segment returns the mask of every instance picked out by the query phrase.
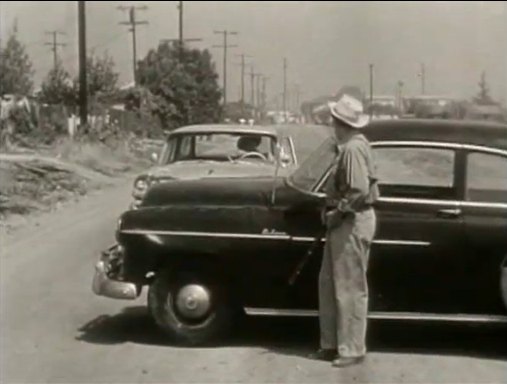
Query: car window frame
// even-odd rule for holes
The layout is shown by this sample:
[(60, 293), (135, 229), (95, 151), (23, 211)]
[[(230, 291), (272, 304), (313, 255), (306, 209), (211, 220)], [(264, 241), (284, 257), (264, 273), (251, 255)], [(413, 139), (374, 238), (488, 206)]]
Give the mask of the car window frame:
[[(276, 145), (280, 142), (282, 135), (267, 131), (260, 131), (258, 132), (254, 130), (232, 132), (227, 130), (219, 130), (215, 131), (191, 132), (192, 133), (184, 132), (174, 132), (167, 136), (165, 147), (169, 145), (170, 141), (174, 140), (175, 142), (171, 152), (163, 158), (167, 161), (163, 162), (162, 157), (159, 161), (159, 165), (168, 165), (177, 162), (195, 159), (196, 155), (195, 152), (196, 138), (200, 136), (213, 135), (218, 135), (222, 134), (227, 135), (258, 135), (269, 138), (271, 142), (270, 145), (272, 154), (276, 160)], [(191, 143), (191, 159), (174, 159), (180, 150), (183, 139), (190, 137)], [(297, 165), (297, 160), (294, 143), (292, 138), (290, 135), (286, 135), (289, 139), (291, 150), (290, 156), (291, 155), (294, 165)]]
[(500, 149), (481, 146), (471, 145), (463, 145), (463, 165), (462, 200), (464, 204), (468, 205), (472, 205), (506, 207), (507, 204), (502, 202), (496, 202), (490, 201), (486, 202), (473, 200), (469, 200), (468, 191), (468, 171), (469, 157), (471, 154), (478, 153), (497, 156), (502, 158), (507, 161), (507, 150)]
[[(442, 197), (425, 197), (403, 196), (397, 196), (381, 195), (381, 199), (383, 197), (387, 199), (400, 199), (438, 201), (456, 201), (460, 199), (461, 195), (461, 171), (460, 173), (461, 165), (460, 154), (461, 148), (461, 144), (423, 141), (380, 141), (371, 143), (372, 150), (379, 148), (400, 148), (439, 149), (445, 151), (449, 151), (453, 152), (453, 163), (451, 179), (451, 186), (434, 186), (428, 185), (427, 188), (449, 188), (450, 196), (446, 198)], [(393, 184), (382, 184), (385, 185), (395, 185)], [(425, 187), (423, 184), (419, 187)]]
[[(405, 200), (432, 201), (437, 201), (454, 202), (463, 200), (464, 186), (462, 179), (463, 164), (460, 152), (465, 148), (464, 144), (448, 142), (418, 141), (375, 141), (370, 143), (372, 149), (376, 148), (391, 147), (403, 147), (408, 148), (412, 147), (441, 149), (454, 151), (453, 183), (452, 184), (453, 196), (448, 199), (426, 198), (402, 197), (396, 197), (380, 196), (380, 200)], [(290, 187), (308, 195), (311, 195), (318, 198), (325, 198), (326, 194), (318, 191), (323, 188), (333, 170), (333, 165), (330, 165), (315, 185), (311, 191), (306, 191), (296, 187), (291, 182), (286, 182)]]

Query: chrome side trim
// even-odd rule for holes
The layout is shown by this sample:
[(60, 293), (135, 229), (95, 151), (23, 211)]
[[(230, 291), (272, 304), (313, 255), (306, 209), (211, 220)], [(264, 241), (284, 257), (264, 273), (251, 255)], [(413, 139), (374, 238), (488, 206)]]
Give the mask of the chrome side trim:
[(412, 204), (435, 205), (445, 205), (452, 206), (457, 208), (460, 206), (461, 202), (457, 200), (447, 200), (427, 199), (409, 198), (387, 197), (381, 197), (376, 201), (381, 202), (391, 203)]
[[(230, 233), (208, 232), (171, 231), (149, 230), (139, 230), (133, 229), (131, 230), (122, 230), (121, 233), (128, 234), (134, 234), (145, 235), (150, 240), (158, 244), (162, 244), (162, 241), (157, 236), (162, 235), (166, 235), (190, 237), (207, 237), (218, 238), (241, 239), (250, 239), (279, 240), (301, 242), (313, 242), (315, 238), (311, 237), (293, 237), (283, 234), (254, 234)], [(395, 240), (379, 239), (373, 241), (374, 244), (385, 245), (418, 246), (428, 246), (432, 244), (426, 241), (410, 240)], [(326, 238), (322, 238), (321, 241), (325, 242)]]
[[(507, 323), (507, 315), (487, 315), (465, 314), (433, 314), (409, 312), (371, 312), (368, 316), (369, 319), (392, 320), (430, 321), (470, 322), (495, 323)], [(318, 317), (318, 311), (314, 310), (272, 309), (274, 308), (257, 308), (245, 307), (244, 309), (247, 315), (256, 316), (276, 316), (299, 317)]]
[[(383, 245), (390, 245), (413, 246), (429, 246), (432, 244), (426, 241), (410, 240), (396, 240), (380, 239), (376, 239), (372, 241), (374, 244)], [(315, 238), (311, 237), (294, 237), (290, 239), (297, 242), (313, 242)], [(325, 243), (326, 238), (322, 238), (321, 241)]]
[(128, 234), (135, 234), (151, 236), (156, 235), (171, 235), (175, 236), (196, 237), (230, 238), (247, 239), (257, 239), (280, 240), (289, 240), (292, 238), (288, 235), (282, 235), (258, 234), (236, 233), (203, 232), (181, 231), (157, 230), (125, 229), (127, 230), (121, 230), (121, 233)]
[(507, 209), (507, 203), (496, 203), (482, 202), (468, 201), (464, 201), (460, 203), (463, 207), (467, 207), (488, 208), (494, 208)]
[(470, 201), (448, 200), (425, 199), (409, 198), (387, 197), (379, 197), (378, 202), (409, 204), (437, 205), (446, 205), (456, 207), (468, 207), (491, 208), (507, 208), (507, 203), (498, 203), (480, 202)]
[(410, 240), (389, 240), (379, 239), (377, 240), (373, 240), (374, 245), (375, 244), (382, 245), (392, 245), (411, 246), (430, 246), (431, 242), (424, 241)]
[[(312, 242), (316, 239), (313, 237), (292, 237), (291, 240), (297, 242)], [(324, 236), (321, 240), (321, 241), (325, 241), (326, 240)]]

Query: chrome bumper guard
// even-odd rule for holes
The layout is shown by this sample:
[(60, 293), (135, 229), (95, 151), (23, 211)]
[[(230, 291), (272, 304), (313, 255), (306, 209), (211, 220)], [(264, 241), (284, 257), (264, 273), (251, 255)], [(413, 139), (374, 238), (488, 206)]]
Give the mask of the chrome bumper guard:
[(92, 288), (93, 292), (97, 295), (116, 299), (131, 300), (138, 298), (142, 290), (142, 286), (131, 283), (112, 279), (108, 276), (107, 271), (111, 254), (118, 251), (118, 246), (114, 246), (102, 253), (100, 260), (95, 264), (95, 274), (93, 279)]

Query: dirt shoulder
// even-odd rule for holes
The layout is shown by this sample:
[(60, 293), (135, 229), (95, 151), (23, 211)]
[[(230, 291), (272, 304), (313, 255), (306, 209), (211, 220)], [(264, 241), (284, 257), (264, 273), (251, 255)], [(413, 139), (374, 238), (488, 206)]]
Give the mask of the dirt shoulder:
[(147, 159), (132, 153), (125, 144), (120, 143), (113, 148), (99, 143), (77, 143), (64, 140), (53, 147), (34, 151), (12, 151), (8, 153), (0, 153), (0, 233), (6, 235), (49, 213), (54, 212), (103, 190), (120, 185), (130, 188), (126, 180), (134, 179), (135, 175), (150, 164)]

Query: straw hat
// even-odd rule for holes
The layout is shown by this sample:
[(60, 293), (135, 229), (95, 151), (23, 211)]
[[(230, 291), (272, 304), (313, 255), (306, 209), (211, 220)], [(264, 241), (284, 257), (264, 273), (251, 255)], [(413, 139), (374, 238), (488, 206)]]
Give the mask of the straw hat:
[(360, 129), (368, 125), (370, 119), (368, 115), (364, 114), (363, 110), (364, 111), (362, 102), (351, 96), (345, 94), (337, 101), (328, 103), (328, 106), (333, 117), (356, 129)]

